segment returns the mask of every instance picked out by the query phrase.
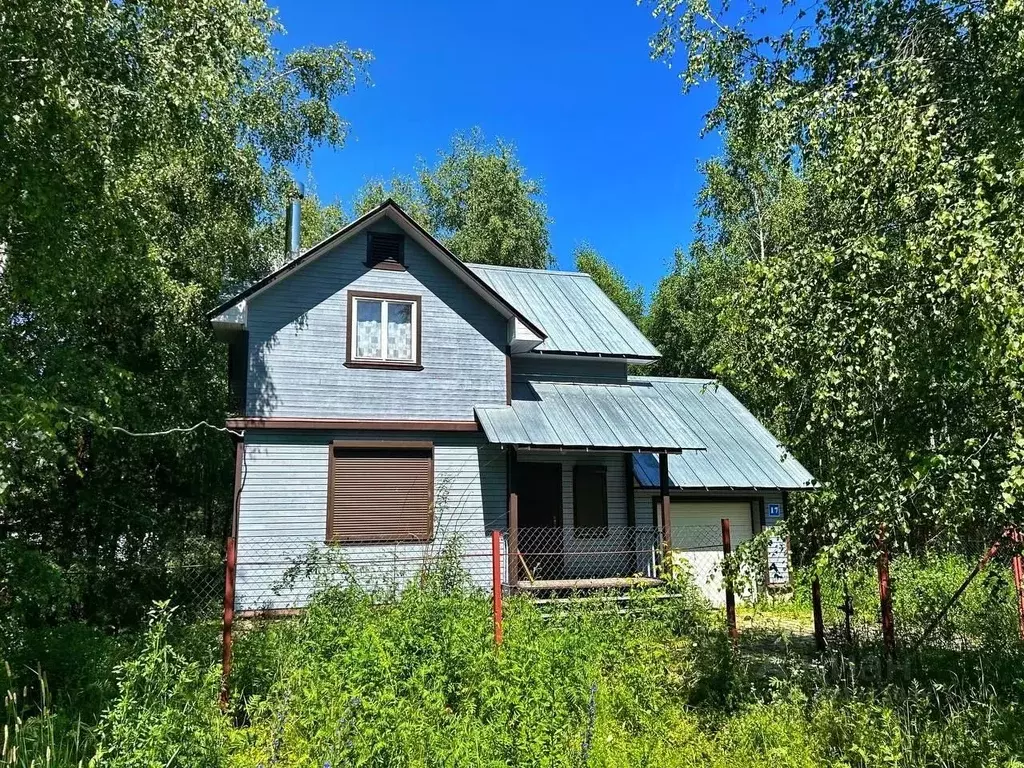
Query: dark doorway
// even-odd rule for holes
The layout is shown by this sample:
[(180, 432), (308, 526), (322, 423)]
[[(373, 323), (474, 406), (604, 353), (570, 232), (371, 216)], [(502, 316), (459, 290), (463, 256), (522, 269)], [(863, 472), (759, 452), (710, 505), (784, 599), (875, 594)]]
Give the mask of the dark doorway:
[(563, 568), (562, 489), (562, 468), (560, 463), (518, 462), (516, 466), (516, 488), (518, 496), (519, 548), (530, 574), (534, 580), (561, 578)]

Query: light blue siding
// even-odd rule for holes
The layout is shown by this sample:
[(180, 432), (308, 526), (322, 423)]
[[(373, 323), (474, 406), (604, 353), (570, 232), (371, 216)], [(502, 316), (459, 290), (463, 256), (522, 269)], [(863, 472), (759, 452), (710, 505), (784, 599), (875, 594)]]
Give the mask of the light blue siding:
[[(311, 418), (472, 420), (474, 405), (505, 403), (507, 321), (409, 237), (405, 242), (406, 272), (365, 267), (366, 235), (361, 232), (250, 300), (248, 308), (249, 362), (246, 411), (248, 416)], [(422, 371), (345, 368), (348, 290), (421, 295)], [(374, 231), (401, 231), (391, 221), (374, 225)]]
[[(292, 588), (274, 594), (289, 566), (306, 558), (311, 548), (338, 556), (362, 587), (398, 587), (413, 577), (448, 544), (457, 541), (463, 552), (463, 565), (475, 584), (487, 589), (490, 583), (492, 563), (489, 527), (504, 528), (506, 501), (506, 459), (500, 450), (485, 443), (482, 435), (469, 433), (403, 433), (403, 439), (431, 440), (434, 444), (435, 492), (435, 540), (427, 544), (381, 544), (325, 548), (329, 446), (332, 440), (394, 439), (394, 434), (355, 432), (305, 432), (251, 430), (247, 431), (237, 537), (236, 609), (241, 610), (303, 606), (316, 582), (303, 579)], [(341, 578), (341, 570), (331, 570)]]

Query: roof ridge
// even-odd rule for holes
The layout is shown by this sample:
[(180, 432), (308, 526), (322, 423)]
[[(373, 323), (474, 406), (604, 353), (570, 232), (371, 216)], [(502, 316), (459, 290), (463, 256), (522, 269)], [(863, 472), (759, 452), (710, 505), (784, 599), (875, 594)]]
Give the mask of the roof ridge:
[(554, 270), (539, 268), (513, 267), (514, 266), (496, 265), (474, 262), (464, 262), (468, 267), (475, 268), (482, 268), (486, 270), (497, 270), (521, 272), (560, 276), (579, 276), (593, 279), (589, 273), (576, 271), (564, 270)]

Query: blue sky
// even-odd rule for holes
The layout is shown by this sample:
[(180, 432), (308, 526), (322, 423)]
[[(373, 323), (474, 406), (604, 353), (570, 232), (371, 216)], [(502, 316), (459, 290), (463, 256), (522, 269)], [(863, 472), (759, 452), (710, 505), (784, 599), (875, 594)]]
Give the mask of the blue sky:
[(710, 89), (682, 96), (676, 71), (649, 59), (648, 39), (657, 26), (648, 9), (623, 0), (498, 3), (466, 2), (416, 2), (409, 0), (338, 2), (303, 0), (282, 4), (279, 16), (288, 33), (278, 41), (283, 49), (343, 42), (371, 50), (376, 58), (370, 69), (373, 84), (337, 101), (337, 109), (351, 124), (351, 136), (342, 150), (320, 149), (313, 156), (311, 180), (323, 200), (339, 199), (347, 206), (367, 178), (412, 172), (419, 157), (432, 163), (453, 134), (479, 125), (489, 138), (500, 137), (514, 143), (529, 176), (542, 180), (551, 223), (552, 248), (559, 268), (572, 268), (571, 250), (582, 241), (588, 241), (631, 281), (651, 290), (670, 266), (674, 249), (692, 239), (695, 197), (700, 186), (698, 162), (718, 151), (716, 138), (699, 139), (703, 116), (713, 103)]

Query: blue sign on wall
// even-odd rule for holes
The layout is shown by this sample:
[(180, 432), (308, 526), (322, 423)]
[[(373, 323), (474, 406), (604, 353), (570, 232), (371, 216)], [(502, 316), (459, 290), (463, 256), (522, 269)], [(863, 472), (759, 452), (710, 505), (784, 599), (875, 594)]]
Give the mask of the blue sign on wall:
[(782, 508), (781, 504), (767, 504), (767, 517), (772, 518), (782, 518)]

